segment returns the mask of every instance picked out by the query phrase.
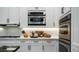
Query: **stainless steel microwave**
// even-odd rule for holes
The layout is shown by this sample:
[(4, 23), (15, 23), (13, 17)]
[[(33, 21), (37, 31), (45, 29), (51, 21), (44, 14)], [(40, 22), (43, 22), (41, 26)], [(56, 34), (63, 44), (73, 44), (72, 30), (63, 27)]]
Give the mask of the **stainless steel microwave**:
[(41, 10), (37, 11), (35, 10), (33, 11), (34, 10), (28, 12), (28, 25), (46, 25), (46, 15), (45, 10)]

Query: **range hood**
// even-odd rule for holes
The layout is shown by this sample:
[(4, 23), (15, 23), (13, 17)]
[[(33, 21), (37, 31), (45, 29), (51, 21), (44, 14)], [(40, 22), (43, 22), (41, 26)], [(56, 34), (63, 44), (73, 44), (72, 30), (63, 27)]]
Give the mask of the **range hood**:
[(0, 48), (0, 52), (15, 52), (21, 47), (19, 46), (1, 46)]

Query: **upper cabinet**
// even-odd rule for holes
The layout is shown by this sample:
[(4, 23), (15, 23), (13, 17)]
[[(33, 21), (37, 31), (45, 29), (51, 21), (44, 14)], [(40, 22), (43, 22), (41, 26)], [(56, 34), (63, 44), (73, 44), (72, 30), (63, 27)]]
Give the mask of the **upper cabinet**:
[(10, 7), (9, 10), (9, 14), (10, 24), (19, 24), (20, 18), (19, 12), (19, 8), (17, 7)]
[[(59, 6), (59, 8), (57, 7), (0, 7), (0, 24), (19, 24), (20, 22), (20, 27), (22, 28), (26, 27), (30, 28), (31, 27), (35, 27), (40, 28), (38, 27), (43, 28), (41, 27), (45, 28), (49, 28), (58, 27), (58, 21), (61, 11), (59, 10), (61, 10)], [(46, 14), (45, 18), (46, 20), (46, 25), (44, 26), (38, 26), (40, 25), (36, 26), (28, 26), (28, 11), (30, 10), (44, 10)]]
[(9, 8), (5, 7), (0, 7), (0, 24), (6, 24), (7, 22), (7, 21), (9, 14)]
[(0, 24), (19, 24), (19, 8), (17, 7), (0, 7)]

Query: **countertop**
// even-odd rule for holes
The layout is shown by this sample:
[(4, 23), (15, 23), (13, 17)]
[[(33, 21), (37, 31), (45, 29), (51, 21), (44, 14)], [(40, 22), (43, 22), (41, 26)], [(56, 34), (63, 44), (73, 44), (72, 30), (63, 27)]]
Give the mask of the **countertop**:
[[(58, 42), (59, 40), (58, 39), (50, 38), (25, 38), (27, 39), (23, 38), (0, 38), (0, 46), (5, 45), (19, 45), (23, 44), (28, 45), (43, 45), (41, 44), (48, 45), (52, 45), (53, 43), (51, 42)], [(49, 42), (50, 42), (50, 43), (49, 44)]]
[(36, 40), (37, 39), (37, 40), (44, 39), (54, 39), (58, 40), (58, 38), (51, 38), (53, 37), (49, 38), (0, 38), (0, 40), (6, 39), (7, 41), (7, 39), (10, 40), (15, 40), (13, 39), (18, 40), (32, 40), (32, 39)]

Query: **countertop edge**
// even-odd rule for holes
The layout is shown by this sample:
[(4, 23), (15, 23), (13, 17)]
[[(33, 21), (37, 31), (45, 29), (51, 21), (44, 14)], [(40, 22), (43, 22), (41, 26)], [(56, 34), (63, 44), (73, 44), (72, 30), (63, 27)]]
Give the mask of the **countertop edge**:
[(36, 39), (38, 40), (42, 39), (40, 40), (44, 39), (48, 39), (46, 40), (50, 39), (54, 40), (58, 40), (58, 38), (0, 38), (0, 40), (33, 40), (31, 39), (36, 40)]

